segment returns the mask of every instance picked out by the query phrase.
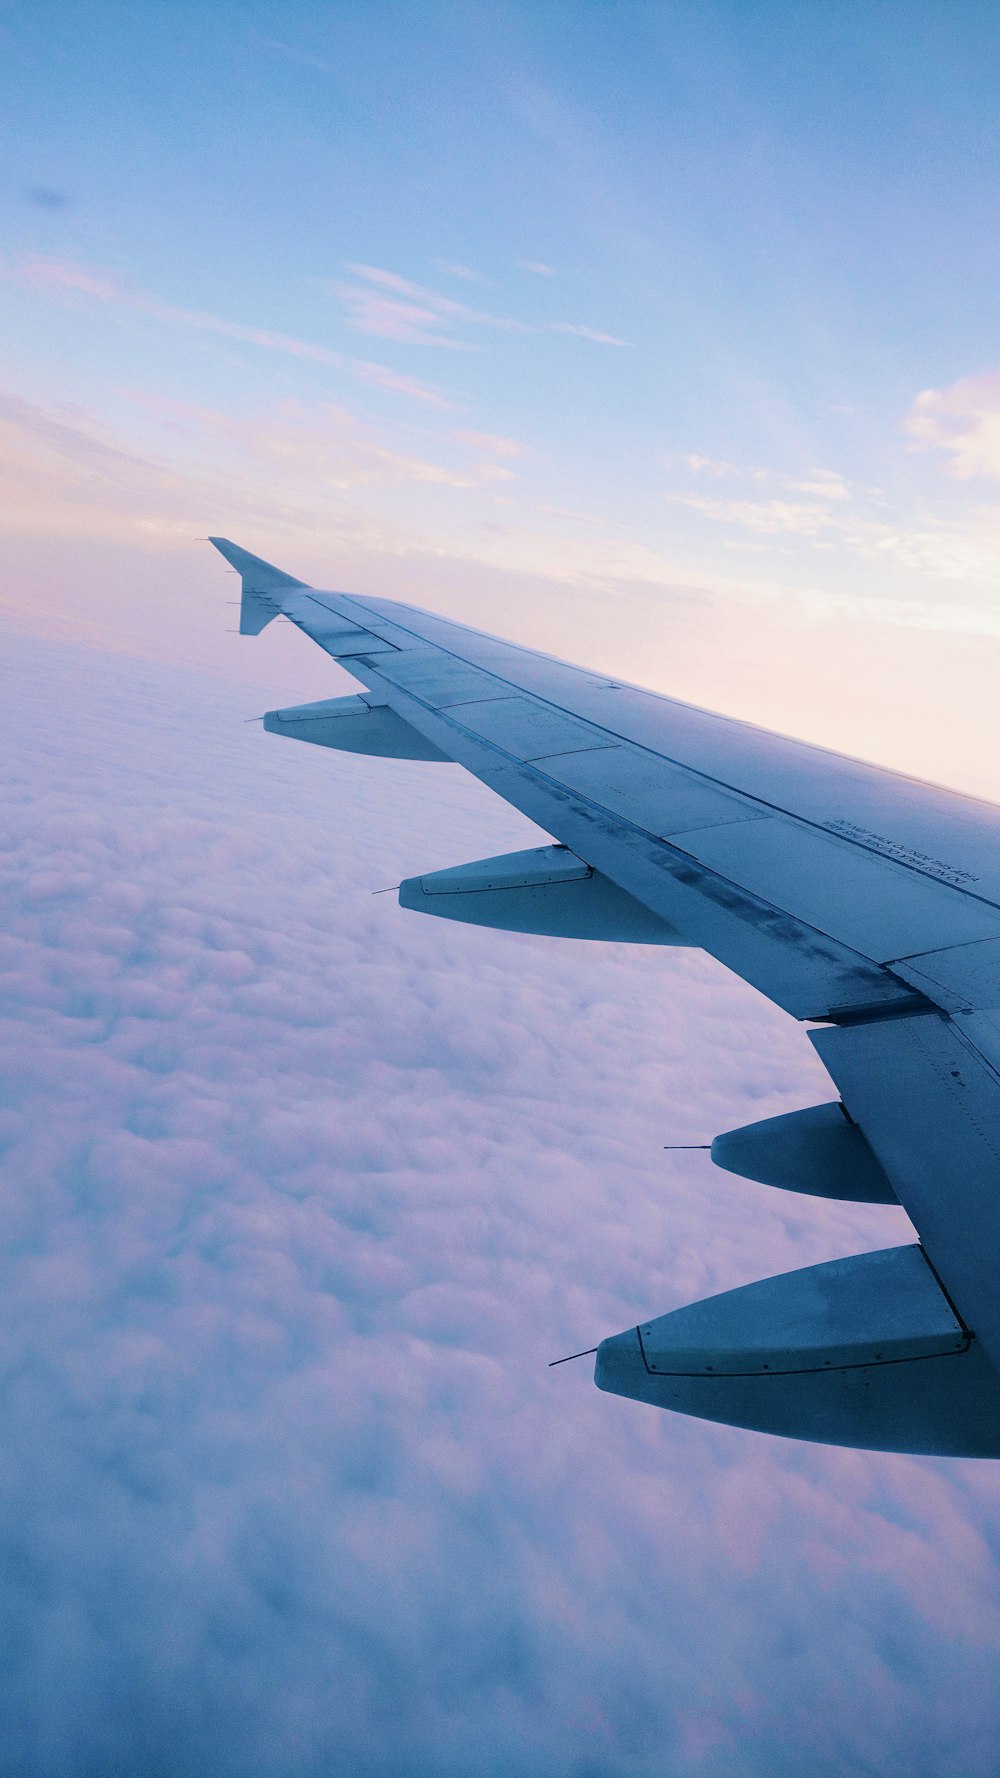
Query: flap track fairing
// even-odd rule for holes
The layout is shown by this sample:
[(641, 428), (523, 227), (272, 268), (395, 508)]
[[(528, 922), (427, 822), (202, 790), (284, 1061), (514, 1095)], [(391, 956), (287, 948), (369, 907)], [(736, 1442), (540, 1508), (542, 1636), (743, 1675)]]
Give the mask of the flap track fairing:
[(262, 720), (265, 731), (343, 751), (389, 758), (444, 762), (448, 758), (385, 703), (377, 703), (373, 697), (357, 695), (324, 700), (295, 707), (267, 712)]
[(1000, 1456), (1000, 1379), (971, 1333), (958, 1321), (919, 1245), (862, 1254), (766, 1279), (674, 1311), (602, 1342), (598, 1349), (594, 1379), (602, 1389), (682, 1413), (783, 1436), (878, 1450), (958, 1456)]
[(755, 1122), (717, 1136), (711, 1144), (711, 1158), (716, 1165), (734, 1174), (779, 1188), (816, 1196), (847, 1201), (888, 1204), (899, 1203), (893, 1187), (862, 1133), (840, 1102), (834, 1101)]
[(499, 856), (405, 880), (399, 887), (399, 904), (406, 909), (482, 926), (530, 934), (632, 943), (681, 945), (686, 942), (674, 928), (564, 846), (552, 845)]

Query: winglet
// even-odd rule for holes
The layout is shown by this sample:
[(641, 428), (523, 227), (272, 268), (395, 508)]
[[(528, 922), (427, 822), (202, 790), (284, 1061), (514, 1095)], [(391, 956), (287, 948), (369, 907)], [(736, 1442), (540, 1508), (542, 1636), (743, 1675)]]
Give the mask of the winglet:
[(283, 572), (269, 563), (223, 538), (210, 536), (209, 541), (241, 576), (242, 587), (239, 633), (257, 635), (280, 611), (280, 593), (285, 590), (300, 588), (309, 584)]

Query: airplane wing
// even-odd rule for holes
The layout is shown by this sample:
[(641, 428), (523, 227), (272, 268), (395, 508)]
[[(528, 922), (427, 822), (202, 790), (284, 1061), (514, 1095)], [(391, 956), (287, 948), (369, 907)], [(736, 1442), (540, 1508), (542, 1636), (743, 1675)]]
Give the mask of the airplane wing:
[(920, 1242), (802, 1269), (687, 1306), (602, 1341), (594, 1374), (599, 1387), (676, 1411), (789, 1436), (867, 1448), (1000, 1457), (1000, 808), (725, 718), (489, 636), (398, 602), (314, 589), (223, 539), (211, 539), (242, 578), (241, 633), (255, 634), (282, 613), (350, 671), (362, 693), (268, 713), (265, 729), (349, 752), (459, 763), (552, 836), (552, 845), (415, 877), (399, 887), (402, 906), (446, 918), (528, 932), (701, 947), (802, 1022), (837, 1090), (829, 1103), (721, 1134), (712, 1145), (717, 1165), (786, 1190), (905, 1206)]

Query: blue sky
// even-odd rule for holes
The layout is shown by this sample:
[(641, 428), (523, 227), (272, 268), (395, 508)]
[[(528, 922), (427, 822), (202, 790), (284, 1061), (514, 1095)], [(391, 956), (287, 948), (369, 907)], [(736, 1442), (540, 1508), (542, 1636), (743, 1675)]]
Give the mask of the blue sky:
[[(992, 438), (999, 137), (994, 116), (1000, 27), (990, 6), (410, 6), (24, 7), (4, 9), (7, 133), (3, 307), (7, 386), (43, 413), (71, 410), (77, 426), (205, 485), (207, 469), (238, 472), (263, 541), (311, 537), (334, 563), (353, 542), (370, 558), (435, 556), (576, 585), (598, 585), (612, 598), (694, 584), (705, 598), (768, 601), (872, 623), (995, 636), (996, 448)], [(185, 504), (177, 498), (159, 543), (180, 545)]]
[(4, 169), (0, 185), (0, 622), (7, 668), (2, 896), (0, 1314), (0, 1661), (6, 1678), (0, 1765), (28, 1778), (369, 1775), (373, 1778), (994, 1778), (999, 1631), (995, 1467), (830, 1451), (688, 1422), (597, 1394), (584, 1365), (548, 1373), (546, 1361), (632, 1321), (765, 1274), (908, 1238), (901, 1211), (791, 1200), (662, 1149), (827, 1095), (803, 1033), (705, 958), (439, 929), (368, 893), (411, 874), (538, 841), (523, 820), (453, 771), (290, 749), (243, 719), (352, 684), (287, 624), (252, 642), (234, 635), (233, 587), (203, 535), (221, 532), (317, 583), (401, 598), (682, 696), (1000, 798), (995, 715), (1000, 658), (1000, 335), (997, 324), (1000, 18), (979, 4), (74, 5), (0, 4)]

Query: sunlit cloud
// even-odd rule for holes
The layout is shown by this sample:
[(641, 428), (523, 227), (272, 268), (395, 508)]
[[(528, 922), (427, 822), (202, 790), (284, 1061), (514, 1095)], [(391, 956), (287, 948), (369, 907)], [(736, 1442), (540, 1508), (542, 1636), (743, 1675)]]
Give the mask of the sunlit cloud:
[(1000, 477), (1000, 373), (994, 372), (962, 379), (942, 390), (928, 389), (918, 394), (904, 426), (917, 448), (935, 449), (950, 454), (950, 471), (959, 478)]

